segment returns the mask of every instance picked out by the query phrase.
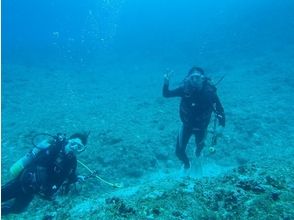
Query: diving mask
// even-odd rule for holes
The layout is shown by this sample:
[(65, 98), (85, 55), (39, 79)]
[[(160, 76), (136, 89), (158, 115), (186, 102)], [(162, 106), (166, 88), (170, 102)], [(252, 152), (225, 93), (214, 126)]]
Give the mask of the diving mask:
[(204, 81), (204, 76), (202, 74), (194, 73), (189, 76), (189, 80), (192, 86), (198, 89), (201, 89), (202, 87), (202, 85)]
[(67, 152), (71, 151), (77, 153), (79, 153), (83, 152), (86, 148), (86, 147), (81, 141), (79, 138), (75, 138), (73, 139), (69, 139), (67, 145), (66, 144), (65, 149)]

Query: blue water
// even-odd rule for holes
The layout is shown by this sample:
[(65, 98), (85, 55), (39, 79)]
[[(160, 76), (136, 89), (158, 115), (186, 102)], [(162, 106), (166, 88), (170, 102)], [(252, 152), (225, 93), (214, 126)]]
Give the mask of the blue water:
[(89, 62), (93, 63), (100, 58), (121, 59), (121, 57), (139, 57), (143, 59), (159, 56), (168, 63), (177, 60), (186, 60), (190, 62), (202, 56), (210, 56), (211, 51), (220, 51), (217, 55), (213, 55), (211, 59), (217, 59), (223, 53), (237, 56), (241, 59), (268, 49), (283, 48), (289, 44), (293, 44), (293, 11), (294, 7), (293, 1), (287, 0), (282, 2), (274, 0), (266, 1), (234, 1), (230, 0), (220, 1), (187, 1), (183, 2), (178, 0), (142, 1), (129, 0), (121, 1), (93, 1), (87, 0), (82, 2), (74, 1), (43, 1), (31, 0), (26, 2), (14, 0), (8, 1), (4, 0), (2, 4), (2, 42), (3, 62), (18, 63), (33, 62), (33, 65), (38, 64), (47, 59), (63, 62)]
[[(192, 65), (202, 66), (209, 77), (215, 82), (225, 75), (224, 79), (218, 86), (218, 94), (226, 111), (227, 122), (223, 137), (216, 147), (216, 155), (210, 155), (204, 149), (203, 161), (191, 162), (202, 166), (203, 171), (192, 174), (198, 177), (220, 175), (228, 169), (251, 162), (272, 164), (279, 167), (279, 160), (294, 158), (293, 113), (294, 67), (294, 0), (249, 0), (245, 1), (227, 0), (216, 1), (210, 0), (150, 0), (146, 1), (132, 0), (36, 1), (2, 0), (2, 146), (1, 171), (3, 183), (9, 179), (9, 167), (31, 148), (31, 137), (38, 132), (56, 133), (60, 132), (70, 134), (77, 131), (91, 131), (87, 150), (79, 158), (106, 179), (133, 187), (125, 191), (140, 190), (144, 184), (168, 177), (177, 177), (181, 164), (174, 154), (174, 147), (178, 130), (181, 124), (178, 114), (179, 99), (164, 99), (161, 94), (163, 74), (172, 69), (171, 87), (177, 87)], [(83, 195), (93, 201), (97, 198), (92, 190), (101, 194), (115, 191), (91, 178), (85, 185)], [(191, 140), (186, 151), (193, 161), (194, 141)], [(79, 173), (87, 175), (87, 170), (79, 167)], [(36, 201), (30, 210), (41, 208)], [(44, 203), (44, 208), (52, 206)]]

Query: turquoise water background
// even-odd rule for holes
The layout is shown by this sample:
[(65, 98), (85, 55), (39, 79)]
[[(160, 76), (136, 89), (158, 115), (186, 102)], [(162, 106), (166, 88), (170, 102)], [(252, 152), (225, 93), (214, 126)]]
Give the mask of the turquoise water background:
[[(102, 176), (114, 182), (123, 182), (126, 187), (143, 187), (148, 183), (176, 173), (182, 166), (174, 154), (175, 141), (180, 124), (178, 113), (179, 99), (165, 100), (161, 94), (163, 74), (172, 69), (171, 87), (177, 87), (191, 66), (195, 65), (203, 67), (206, 73), (215, 82), (225, 74), (224, 80), (218, 85), (218, 93), (225, 109), (227, 120), (224, 136), (216, 147), (216, 153), (212, 156), (205, 148), (202, 159), (202, 171), (196, 170), (194, 174), (200, 178), (217, 176), (228, 170), (248, 163), (267, 164), (277, 168), (294, 167), (294, 117), (293, 113), (294, 71), (294, 2), (290, 0), (280, 1), (273, 0), (247, 1), (224, 0), (220, 1), (138, 0), (71, 1), (3, 0), (2, 5), (2, 150), (1, 166), (2, 183), (9, 179), (9, 167), (31, 148), (31, 138), (37, 133), (41, 132), (70, 134), (79, 130), (91, 131), (88, 148), (79, 158)], [(74, 201), (88, 200), (94, 203), (96, 194), (104, 195), (115, 190), (91, 178), (83, 187), (83, 197), (73, 196)], [(188, 153), (194, 164), (199, 164), (193, 156), (194, 145), (191, 140), (188, 147)], [(35, 200), (29, 210), (40, 209), (39, 200)], [(41, 211), (53, 209), (50, 204), (43, 202)], [(79, 173), (87, 174), (86, 170), (79, 166)], [(121, 194), (127, 193), (133, 189), (127, 188)], [(65, 197), (61, 204), (67, 203)], [(64, 212), (70, 209), (64, 206)], [(208, 136), (207, 145), (211, 142)]]
[(273, 0), (267, 1), (234, 1), (230, 0), (214, 1), (187, 1), (183, 2), (178, 0), (143, 1), (127, 0), (94, 1), (90, 0), (80, 1), (41, 1), (31, 0), (27, 2), (14, 0), (10, 1), (3, 1), (2, 6), (3, 17), (2, 28), (2, 40), (3, 62), (14, 63), (20, 63), (36, 65), (48, 62), (65, 62), (71, 65), (78, 65), (82, 63), (97, 65), (97, 60), (109, 59), (119, 65), (119, 59), (140, 60), (156, 59), (160, 58), (168, 65), (172, 62), (179, 62), (184, 61), (194, 63), (203, 58), (216, 62), (222, 57), (241, 59), (249, 59), (253, 56), (264, 54), (268, 50), (282, 48), (293, 43), (293, 2), (289, 0), (281, 2)]

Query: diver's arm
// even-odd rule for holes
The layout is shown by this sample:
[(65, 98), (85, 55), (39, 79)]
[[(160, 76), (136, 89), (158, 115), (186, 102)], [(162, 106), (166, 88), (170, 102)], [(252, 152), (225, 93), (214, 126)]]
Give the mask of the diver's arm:
[(219, 124), (220, 126), (225, 127), (225, 115), (223, 107), (216, 93), (215, 96), (215, 110)]
[(169, 88), (169, 84), (164, 84), (163, 87), (162, 93), (164, 97), (168, 98), (171, 97), (182, 97), (183, 95), (183, 88), (181, 87), (175, 88), (177, 89), (171, 90)]
[(77, 161), (76, 157), (74, 157), (71, 162), (71, 165), (72, 169), (68, 176), (67, 180), (68, 184), (72, 184), (78, 181), (78, 177), (76, 173), (77, 165)]
[(164, 82), (162, 92), (163, 96), (167, 98), (172, 97), (182, 97), (183, 95), (183, 88), (181, 87), (179, 87), (173, 90), (169, 90), (170, 73), (168, 73), (164, 75)]
[(63, 194), (67, 195), (70, 190), (70, 186), (78, 181), (78, 177), (76, 173), (77, 163), (77, 161), (75, 157), (74, 160), (71, 161), (72, 170), (71, 171), (64, 181), (63, 181), (62, 185), (61, 189), (62, 187), (62, 194)]

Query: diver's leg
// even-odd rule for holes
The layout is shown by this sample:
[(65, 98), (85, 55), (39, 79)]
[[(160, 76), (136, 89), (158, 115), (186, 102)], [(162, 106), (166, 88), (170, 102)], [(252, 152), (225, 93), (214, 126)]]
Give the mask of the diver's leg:
[(28, 194), (24, 194), (21, 196), (17, 198), (16, 199), (12, 208), (12, 212), (15, 213), (20, 213), (24, 211), (28, 206), (33, 199), (34, 198), (34, 194), (32, 193)]
[(33, 198), (34, 194), (30, 192), (24, 192), (23, 188), (23, 184), (20, 177), (17, 178), (12, 180), (7, 183), (1, 187), (1, 211), (2, 215), (6, 215), (12, 213), (19, 213), (23, 211), (29, 204)]
[(4, 202), (9, 200), (15, 198), (22, 193), (21, 183), (19, 179), (19, 178), (15, 179), (14, 179), (5, 184), (6, 185), (1, 186), (1, 201)]
[(15, 179), (11, 181), (8, 182), (8, 183), (1, 187), (1, 211), (3, 215), (6, 215), (12, 213), (19, 213), (24, 211), (26, 207), (27, 207), (34, 197), (35, 191), (33, 184), (35, 184), (34, 179), (35, 175), (34, 174), (31, 170), (26, 170), (19, 176)]
[(11, 208), (13, 205), (14, 201), (7, 201), (9, 202), (5, 202), (1, 203), (1, 216), (4, 216), (12, 213)]
[(195, 131), (195, 136), (196, 148), (195, 153), (196, 157), (199, 157), (201, 154), (201, 152), (205, 145), (205, 140), (207, 132), (207, 129), (200, 129)]
[(27, 208), (29, 204), (32, 200), (34, 198), (34, 194), (32, 193), (29, 194), (23, 193), (16, 197), (14, 201), (10, 201), (3, 203), (1, 203), (1, 214), (3, 215), (7, 215), (13, 213), (18, 214), (22, 212)]
[(179, 159), (184, 163), (184, 168), (186, 169), (190, 168), (190, 163), (188, 158), (186, 154), (186, 147), (188, 143), (190, 136), (191, 138), (192, 131), (191, 129), (183, 125), (182, 126), (179, 131), (178, 138), (177, 136), (176, 154)]

